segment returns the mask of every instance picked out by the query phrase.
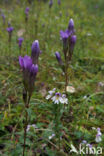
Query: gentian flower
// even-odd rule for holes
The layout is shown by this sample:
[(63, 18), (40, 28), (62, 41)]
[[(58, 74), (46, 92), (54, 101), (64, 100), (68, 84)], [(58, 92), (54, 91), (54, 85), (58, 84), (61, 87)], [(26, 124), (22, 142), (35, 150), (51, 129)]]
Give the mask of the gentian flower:
[(23, 40), (25, 40), (21, 37), (19, 37), (18, 40), (18, 44), (20, 49), (21, 49)]
[(36, 63), (35, 66), (32, 62), (32, 61), (31, 57), (26, 55), (26, 56), (23, 57), (19, 56), (19, 63), (22, 69), (23, 73), (23, 81), (26, 92), (27, 90), (31, 96), (32, 93), (34, 88), (34, 81), (35, 81), (38, 70), (38, 66)]
[(8, 33), (13, 33), (11, 32), (15, 29), (12, 27), (8, 27), (7, 29)]
[(25, 10), (25, 13), (28, 17), (29, 11), (30, 10), (28, 6)]
[(61, 0), (58, 0), (58, 5), (61, 5)]
[(25, 10), (25, 15), (26, 15), (25, 20), (27, 23), (28, 19), (29, 11), (30, 10), (28, 6)]
[(70, 19), (68, 27), (68, 30), (74, 32), (74, 23), (73, 19)]
[(64, 49), (66, 49), (68, 45), (67, 40), (68, 42), (68, 39), (71, 34), (71, 33), (68, 29), (64, 31), (61, 30), (60, 33), (61, 38), (63, 41), (63, 45)]
[(70, 52), (72, 53), (74, 49), (75, 44), (77, 39), (76, 35), (72, 35), (74, 36), (71, 36), (70, 41)]
[(8, 27), (6, 30), (8, 31), (9, 37), (9, 42), (11, 42), (12, 33), (14, 29), (13, 27)]
[(60, 65), (62, 65), (62, 60), (59, 52), (57, 52), (55, 53), (56, 57), (56, 58)]
[(49, 3), (49, 8), (51, 8), (53, 4), (53, 0), (50, 0)]
[(5, 18), (6, 18), (4, 14), (1, 14), (3, 21), (4, 26), (5, 24)]
[(41, 53), (39, 45), (39, 41), (37, 40), (36, 40), (32, 43), (31, 52), (32, 50), (31, 55), (31, 57), (34, 64), (38, 64), (39, 53), (40, 54)]

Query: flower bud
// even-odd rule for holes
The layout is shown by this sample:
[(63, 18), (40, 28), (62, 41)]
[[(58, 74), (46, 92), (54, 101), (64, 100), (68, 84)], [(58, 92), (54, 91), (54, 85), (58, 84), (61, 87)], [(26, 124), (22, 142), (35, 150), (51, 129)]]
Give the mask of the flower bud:
[(70, 19), (68, 27), (68, 30), (74, 32), (74, 23), (73, 19)]
[(53, 4), (53, 0), (50, 0), (49, 3), (49, 8), (51, 8)]
[(62, 62), (61, 57), (59, 52), (57, 52), (55, 53), (56, 57), (56, 58), (59, 64), (62, 65)]
[(38, 60), (40, 52), (39, 42), (40, 41), (36, 40), (32, 43), (31, 52), (32, 50), (31, 55), (31, 57), (34, 64), (38, 64)]

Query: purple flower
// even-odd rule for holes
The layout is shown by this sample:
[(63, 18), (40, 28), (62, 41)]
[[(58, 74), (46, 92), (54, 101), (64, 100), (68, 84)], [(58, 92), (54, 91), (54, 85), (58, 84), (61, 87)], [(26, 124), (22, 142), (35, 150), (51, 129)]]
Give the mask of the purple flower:
[(29, 8), (28, 6), (25, 10), (26, 17), (27, 16), (28, 16), (30, 8), (29, 10)]
[(9, 27), (5, 30), (7, 30), (9, 34), (9, 38), (8, 41), (10, 44), (11, 41), (12, 33), (14, 29), (13, 27)]
[(1, 15), (3, 20), (3, 24), (5, 24), (5, 18), (6, 18), (4, 14), (2, 13)]
[(56, 94), (55, 92), (55, 96), (57, 96), (61, 97), (61, 93), (57, 92)]
[(57, 52), (55, 53), (56, 57), (56, 58), (60, 65), (62, 65), (62, 60), (59, 52)]
[(51, 8), (53, 4), (53, 0), (50, 0), (49, 3), (49, 8)]
[(74, 32), (74, 23), (73, 19), (70, 19), (69, 23), (68, 28), (69, 31)]
[(70, 35), (71, 35), (71, 31), (70, 33), (68, 29), (64, 31), (61, 30), (60, 33), (60, 35), (63, 41), (63, 46), (65, 51), (66, 49), (68, 45), (67, 46), (67, 41)]
[(61, 0), (58, 0), (58, 5), (61, 5)]
[(24, 39), (21, 37), (18, 38), (18, 43), (20, 49), (22, 47), (22, 43)]
[(76, 35), (72, 35), (74, 36), (71, 36), (70, 41), (70, 52), (72, 53), (74, 49), (75, 44), (77, 39)]
[(23, 57), (19, 56), (19, 63), (22, 69), (23, 73), (23, 81), (26, 92), (27, 90), (31, 96), (32, 93), (34, 88), (34, 83), (38, 70), (38, 66), (36, 63), (35, 66), (32, 62), (32, 61), (31, 57), (26, 55), (26, 56)]
[(32, 50), (31, 55), (31, 57), (34, 64), (38, 64), (39, 53), (40, 54), (41, 53), (39, 45), (39, 41), (37, 40), (36, 40), (32, 43), (31, 52)]
[(9, 32), (7, 33), (13, 33), (11, 32), (15, 29), (12, 27), (8, 27), (6, 30)]
[(30, 10), (28, 6), (25, 10), (25, 14), (26, 16), (25, 17), (25, 21), (28, 22), (28, 20), (29, 10)]

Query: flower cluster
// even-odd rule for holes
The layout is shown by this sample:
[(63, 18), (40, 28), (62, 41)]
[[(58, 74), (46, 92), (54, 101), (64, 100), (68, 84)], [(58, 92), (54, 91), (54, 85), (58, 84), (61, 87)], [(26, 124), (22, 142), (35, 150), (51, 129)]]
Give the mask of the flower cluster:
[[(71, 61), (72, 56), (76, 41), (77, 37), (76, 39), (76, 35), (74, 35), (75, 32), (74, 27), (74, 23), (73, 19), (70, 19), (68, 27), (65, 31), (61, 30), (60, 33), (61, 38), (63, 42), (63, 51), (65, 59), (65, 62), (67, 59), (68, 62)], [(56, 58), (60, 65), (62, 65), (62, 60), (60, 55), (59, 52), (57, 52), (55, 53), (56, 57)]]
[[(32, 51), (32, 55), (31, 57), (26, 55), (26, 56), (23, 57), (19, 56), (19, 63), (23, 72), (23, 79), (24, 87), (27, 92), (29, 92), (30, 96), (32, 94), (34, 87), (34, 81), (35, 81), (38, 70), (38, 65), (36, 64), (34, 64), (34, 58), (35, 60), (35, 62), (37, 58), (38, 59), (39, 55), (38, 53), (38, 57), (36, 58), (33, 57), (36, 55), (37, 55), (38, 51), (39, 53), (38, 49), (40, 47), (35, 47), (34, 45), (34, 48), (32, 44), (32, 49), (34, 49), (34, 51)], [(33, 41), (36, 42), (38, 41)]]
[(64, 104), (68, 104), (68, 99), (67, 99), (65, 94), (60, 95), (62, 94), (58, 92), (55, 93), (56, 89), (55, 87), (54, 89), (48, 92), (49, 93), (46, 97), (47, 100), (51, 99), (54, 103), (55, 104), (59, 104), (60, 103)]

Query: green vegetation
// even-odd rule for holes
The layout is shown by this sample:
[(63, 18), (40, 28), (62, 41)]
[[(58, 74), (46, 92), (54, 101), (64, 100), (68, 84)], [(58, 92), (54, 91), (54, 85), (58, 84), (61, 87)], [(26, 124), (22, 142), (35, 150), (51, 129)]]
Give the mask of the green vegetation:
[[(57, 0), (54, 0), (54, 4), (50, 10), (47, 2), (34, 0), (33, 4), (28, 4), (28, 2), (23, 0), (19, 3), (15, 0), (0, 2), (1, 12), (5, 14), (6, 18), (6, 22), (4, 26), (1, 16), (0, 19), (0, 108), (1, 106), (0, 113), (0, 156), (21, 156), (23, 151), (23, 139), (24, 129), (23, 131), (25, 117), (24, 106), (22, 98), (23, 85), (22, 82), (22, 75), (18, 60), (18, 56), (31, 55), (31, 46), (33, 41), (37, 39), (39, 40), (40, 46), (42, 53), (39, 58), (39, 71), (36, 79), (35, 88), (30, 103), (30, 108), (28, 109), (29, 121), (29, 125), (36, 124), (38, 129), (31, 129), (27, 135), (25, 156), (68, 156), (70, 155), (75, 156), (75, 153), (70, 153), (71, 145), (72, 144), (78, 149), (80, 143), (84, 140), (95, 147), (99, 146), (104, 148), (104, 74), (104, 15), (103, 0), (90, 0), (92, 1), (84, 0), (62, 0), (60, 7), (57, 3)], [(48, 91), (57, 88), (59, 92), (64, 93), (65, 78), (59, 66), (55, 57), (55, 52), (58, 51), (62, 54), (62, 42), (60, 39), (60, 30), (65, 30), (71, 17), (74, 19), (77, 41), (72, 59), (72, 61), (68, 70), (70, 77), (69, 86), (73, 86), (76, 92), (72, 93), (68, 92), (68, 97), (69, 103), (66, 110), (63, 113), (61, 117), (61, 126), (60, 134), (62, 134), (60, 141), (60, 149), (59, 151), (57, 138), (54, 136), (50, 141), (49, 137), (54, 133), (53, 128), (53, 116), (52, 112), (53, 106), (52, 102), (45, 99), (48, 94)], [(8, 20), (14, 28), (11, 45), (8, 42), (8, 33), (6, 29), (8, 26)], [(102, 141), (98, 143), (95, 142), (96, 132), (92, 127), (96, 128), (100, 127), (102, 134)], [(24, 39), (22, 49), (20, 52), (17, 41), (21, 35)], [(25, 8), (30, 7), (28, 23), (25, 22)]]

